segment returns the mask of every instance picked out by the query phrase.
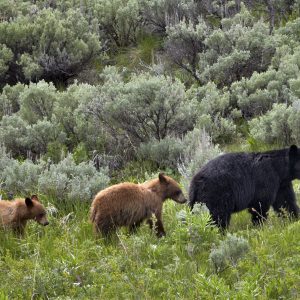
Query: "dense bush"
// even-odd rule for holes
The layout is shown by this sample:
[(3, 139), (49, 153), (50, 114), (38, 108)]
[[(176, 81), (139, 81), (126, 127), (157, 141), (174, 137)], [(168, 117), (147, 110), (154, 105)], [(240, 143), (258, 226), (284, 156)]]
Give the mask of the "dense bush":
[(160, 140), (171, 134), (179, 135), (191, 129), (195, 120), (195, 115), (193, 109), (193, 102), (187, 101), (185, 94), (185, 87), (179, 80), (175, 80), (170, 77), (160, 76), (154, 76), (148, 73), (144, 73), (137, 75), (133, 75), (128, 82), (124, 82), (124, 78), (113, 68), (107, 68), (104, 73), (104, 84), (100, 89), (98, 95), (89, 102), (83, 104), (80, 108), (87, 116), (94, 119), (95, 125), (100, 122), (104, 123), (107, 128), (115, 135), (118, 131), (122, 130), (125, 135), (130, 138), (133, 144), (143, 142), (147, 142), (152, 139)]
[(19, 98), (21, 93), (23, 92), (26, 87), (25, 85), (19, 83), (13, 86), (7, 85), (3, 88), (2, 94), (1, 92), (0, 96), (0, 121), (4, 115), (11, 115), (14, 113), (18, 112), (20, 108)]
[(159, 141), (157, 140), (152, 140), (147, 143), (142, 143), (138, 150), (138, 158), (141, 160), (150, 160), (156, 163), (159, 168), (176, 168), (179, 159), (182, 152), (185, 147), (182, 139), (174, 137), (169, 137), (169, 136)]
[(28, 196), (30, 194), (37, 193), (51, 197), (60, 201), (67, 200), (79, 200), (84, 201), (89, 200), (100, 190), (106, 187), (109, 183), (108, 170), (105, 168), (96, 169), (92, 162), (83, 162), (76, 164), (72, 156), (69, 155), (57, 164), (54, 164), (49, 161), (46, 162), (41, 160), (35, 163), (29, 160), (22, 162), (10, 158), (4, 147), (0, 147), (0, 166), (3, 171), (0, 176), (0, 189), (7, 193), (9, 192), (18, 195)]
[(89, 162), (83, 162), (76, 165), (71, 155), (69, 155), (59, 163), (50, 165), (41, 175), (38, 181), (39, 191), (44, 194), (59, 200), (89, 200), (100, 190), (106, 187), (109, 182), (109, 178), (107, 175), (107, 170), (103, 169), (99, 171)]
[[(187, 133), (196, 128), (204, 128), (214, 143), (227, 144), (247, 138), (263, 143), (284, 145), (299, 141), (297, 105), (299, 98), (300, 41), (299, 34), (299, 1), (284, 2), (262, 1), (210, 1), (178, 0), (74, 1), (15, 1), (5, 0), (1, 2), (0, 29), (0, 139), (13, 158), (38, 160), (42, 158), (57, 163), (70, 151), (77, 163), (101, 157), (122, 158), (122, 162), (116, 163), (120, 167), (131, 161), (147, 160), (161, 168), (175, 168), (186, 146)], [(119, 66), (120, 56), (129, 62), (128, 70)], [(109, 55), (102, 61), (104, 48)], [(78, 78), (70, 85), (69, 78)]]
[(27, 3), (27, 13), (23, 13), (19, 11), (17, 6), (11, 6), (15, 16), (0, 23), (0, 50), (2, 58), (0, 62), (0, 81), (14, 84), (18, 82), (38, 81), (40, 79), (66, 84), (68, 79), (75, 76), (94, 59), (98, 57), (102, 48), (99, 32), (95, 27), (92, 20), (88, 21), (82, 13), (77, 9), (69, 9), (63, 12), (49, 8), (40, 8), (34, 5), (29, 5), (29, 0)]
[(218, 145), (213, 145), (210, 137), (205, 130), (201, 130), (196, 128), (190, 132), (184, 137), (183, 142), (184, 147), (182, 152), (179, 158), (177, 166), (178, 166), (178, 170), (182, 176), (182, 182), (187, 192), (188, 191), (190, 182), (192, 178), (200, 168), (210, 160), (214, 158), (221, 153)]
[(44, 167), (44, 163), (36, 164), (29, 160), (25, 160), (25, 161), (21, 163), (14, 159), (3, 171), (4, 174), (3, 179), (3, 185), (2, 189), (6, 192), (14, 193), (12, 194), (16, 195), (20, 195), (27, 196), (31, 194), (38, 194), (38, 181)]
[(104, 32), (105, 36), (109, 38), (110, 42), (115, 46), (120, 47), (128, 46), (136, 43), (139, 34), (140, 34), (142, 26), (142, 18), (139, 13), (139, 9), (138, 0), (114, 0), (108, 1), (106, 0), (94, 1), (94, 10), (95, 16), (99, 23), (99, 29)]
[(214, 30), (208, 25), (204, 19), (199, 19), (197, 23), (187, 22), (183, 21), (167, 29), (168, 38), (166, 44), (167, 53), (174, 63), (184, 70), (188, 72), (200, 83), (204, 84), (210, 81), (214, 81), (219, 87), (227, 86), (243, 77), (250, 77), (254, 71), (264, 71), (270, 63), (271, 57), (275, 50), (274, 45), (273, 38), (269, 36), (268, 27), (262, 22), (257, 22), (252, 16), (249, 11), (244, 8), (240, 13), (231, 18), (221, 20), (222, 27)]
[(264, 115), (260, 117), (254, 119), (249, 122), (250, 132), (251, 136), (260, 141), (271, 144), (277, 144), (283, 146), (287, 146), (293, 143), (299, 144), (300, 140), (300, 130), (299, 124), (300, 120), (299, 107), (299, 101), (295, 102), (293, 106), (288, 106), (285, 104), (274, 104), (273, 108)]
[(225, 270), (225, 268), (229, 266), (236, 267), (238, 260), (245, 256), (249, 250), (249, 244), (247, 240), (242, 237), (238, 237), (234, 235), (228, 234), (225, 240), (222, 241), (219, 246), (212, 249), (209, 258), (212, 265), (215, 271), (219, 273)]

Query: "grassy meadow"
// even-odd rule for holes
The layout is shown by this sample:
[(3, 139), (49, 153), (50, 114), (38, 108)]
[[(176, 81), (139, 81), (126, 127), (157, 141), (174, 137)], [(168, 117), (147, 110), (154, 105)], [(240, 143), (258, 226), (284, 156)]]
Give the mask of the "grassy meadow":
[[(280, 219), (271, 212), (269, 219), (263, 227), (252, 227), (248, 212), (242, 212), (234, 215), (227, 235), (220, 234), (216, 228), (208, 224), (208, 212), (202, 209), (194, 214), (190, 213), (186, 205), (180, 205), (170, 201), (165, 202), (163, 217), (167, 236), (160, 239), (144, 224), (135, 235), (130, 235), (124, 227), (109, 242), (100, 238), (96, 239), (88, 219), (89, 203), (78, 203), (69, 207), (44, 198), (43, 202), (49, 209), (49, 217), (50, 225), (44, 228), (33, 222), (29, 222), (25, 238), (20, 239), (7, 232), (1, 232), (0, 265), (0, 299), (300, 299), (300, 221), (292, 222), (287, 219)], [(299, 186), (296, 182), (295, 189), (299, 193)]]
[[(203, 206), (190, 213), (188, 206), (166, 201), (162, 215), (167, 236), (159, 239), (144, 223), (136, 234), (131, 235), (122, 227), (110, 241), (95, 237), (89, 218), (90, 200), (100, 188), (123, 181), (140, 182), (152, 178), (161, 170), (178, 180), (184, 189), (197, 169), (222, 152), (243, 151), (262, 151), (300, 144), (300, 0), (278, 1), (245, 0), (225, 1), (175, 0), (0, 0), (0, 198), (5, 199), (9, 193), (19, 196), (37, 193), (48, 211), (50, 226), (44, 227), (29, 221), (24, 238), (18, 238), (10, 232), (0, 231), (0, 300), (15, 299), (142, 299), (242, 299), (300, 299), (300, 221), (277, 217), (272, 210), (264, 226), (254, 227), (246, 211), (234, 215), (227, 232), (223, 234), (209, 222), (209, 215)], [(300, 205), (300, 182), (295, 180), (294, 185)]]

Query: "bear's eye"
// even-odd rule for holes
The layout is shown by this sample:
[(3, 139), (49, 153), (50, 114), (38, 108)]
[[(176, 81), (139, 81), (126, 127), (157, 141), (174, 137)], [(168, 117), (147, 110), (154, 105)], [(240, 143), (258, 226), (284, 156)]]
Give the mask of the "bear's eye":
[(179, 196), (181, 193), (181, 191), (177, 191), (173, 194), (176, 196)]
[(42, 213), (38, 215), (38, 219), (39, 218), (45, 217), (43, 216), (46, 214)]

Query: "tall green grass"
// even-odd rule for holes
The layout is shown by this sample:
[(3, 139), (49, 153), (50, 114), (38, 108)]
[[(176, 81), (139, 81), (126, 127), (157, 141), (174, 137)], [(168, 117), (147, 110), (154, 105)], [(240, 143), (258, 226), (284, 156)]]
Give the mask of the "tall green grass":
[(249, 251), (234, 263), (229, 262), (223, 270), (216, 271), (209, 258), (212, 250), (220, 246), (220, 242), (227, 239), (227, 235), (222, 235), (215, 227), (207, 225), (208, 215), (204, 213), (197, 215), (191, 214), (186, 206), (166, 201), (163, 216), (167, 234), (165, 238), (157, 239), (145, 224), (132, 236), (123, 228), (109, 242), (95, 237), (88, 219), (89, 203), (77, 203), (68, 207), (56, 203), (57, 213), (50, 217), (50, 226), (42, 227), (32, 221), (29, 225), (24, 238), (19, 240), (9, 232), (0, 232), (0, 299), (300, 299), (300, 223), (278, 218), (272, 213), (265, 225), (261, 227), (252, 227), (249, 215), (245, 212), (235, 214), (228, 232), (248, 241)]

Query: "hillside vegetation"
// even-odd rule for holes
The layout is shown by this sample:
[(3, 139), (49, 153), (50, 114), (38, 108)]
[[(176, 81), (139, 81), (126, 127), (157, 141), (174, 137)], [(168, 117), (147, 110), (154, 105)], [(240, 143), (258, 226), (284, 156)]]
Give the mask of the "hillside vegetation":
[[(166, 203), (163, 217), (168, 236), (158, 240), (145, 225), (133, 236), (122, 228), (110, 242), (94, 237), (88, 218), (91, 200), (96, 192), (112, 184), (124, 181), (141, 182), (155, 177), (160, 170), (177, 179), (187, 194), (191, 177), (206, 162), (223, 152), (240, 151), (260, 151), (285, 147), (300, 142), (300, 1), (240, 0), (200, 1), (190, 0), (40, 0), (34, 1), (0, 0), (0, 193), (4, 199), (10, 196), (25, 196), (38, 193), (49, 212), (50, 225), (45, 229), (31, 222), (24, 239), (18, 239), (8, 232), (0, 232), (0, 299), (300, 299), (300, 222), (277, 218), (272, 211), (264, 227), (253, 227), (246, 211), (235, 215), (227, 234), (223, 235), (213, 226), (208, 224), (209, 216), (204, 207), (198, 207), (193, 215), (187, 207), (170, 202)], [(299, 182), (294, 182), (295, 191), (299, 197)]]

